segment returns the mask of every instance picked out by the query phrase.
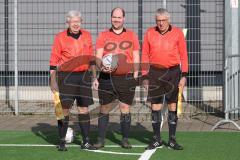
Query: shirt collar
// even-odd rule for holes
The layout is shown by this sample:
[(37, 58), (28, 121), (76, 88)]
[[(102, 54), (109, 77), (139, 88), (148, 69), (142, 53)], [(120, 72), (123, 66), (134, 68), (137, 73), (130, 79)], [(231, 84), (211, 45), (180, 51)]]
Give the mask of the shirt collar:
[(79, 32), (80, 33), (75, 34), (70, 32), (70, 29), (68, 27), (67, 32), (67, 36), (70, 36), (74, 38), (74, 39), (78, 39), (82, 33), (80, 29)]
[(171, 31), (172, 30), (172, 26), (170, 25), (169, 24), (168, 30), (162, 34), (159, 29), (157, 25), (155, 28), (155, 30), (159, 32), (159, 33), (163, 35), (166, 34), (166, 33)]
[(109, 30), (109, 31), (114, 33), (115, 34), (119, 35), (123, 33), (124, 32), (126, 32), (126, 28), (123, 28), (122, 32), (118, 34), (114, 32), (113, 28), (111, 27)]

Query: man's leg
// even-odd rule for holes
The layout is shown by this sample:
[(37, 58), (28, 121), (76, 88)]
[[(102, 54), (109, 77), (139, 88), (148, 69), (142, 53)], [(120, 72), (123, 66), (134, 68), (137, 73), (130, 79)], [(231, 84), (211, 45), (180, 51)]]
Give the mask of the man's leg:
[(122, 102), (121, 101), (119, 105), (121, 113), (120, 117), (120, 121), (122, 136), (122, 144), (121, 144), (123, 148), (129, 149), (132, 148), (132, 147), (128, 140), (129, 135), (130, 131), (131, 123), (131, 119), (130, 108), (128, 104)]
[(162, 119), (161, 114), (162, 104), (152, 104), (151, 106), (152, 110), (152, 114), (151, 116), (152, 120), (152, 124), (154, 136), (158, 142), (159, 140), (160, 142), (161, 138), (160, 131)]
[(90, 132), (90, 116), (88, 111), (88, 107), (82, 106), (78, 106), (78, 114), (79, 126), (80, 128), (83, 141), (82, 145), (81, 146), (82, 149), (95, 150), (96, 148), (91, 145), (90, 142), (89, 134)]
[(176, 131), (178, 118), (177, 115), (176, 107), (176, 103), (170, 103), (169, 105), (168, 103), (169, 114), (168, 112), (168, 117), (169, 133), (169, 138), (168, 147), (173, 149), (176, 150), (182, 150), (183, 148), (183, 147), (179, 145), (176, 141)]
[(95, 144), (93, 145), (97, 148), (101, 148), (104, 147), (105, 138), (106, 134), (106, 130), (109, 122), (109, 113), (111, 109), (111, 104), (107, 104), (105, 105), (101, 105), (98, 121), (98, 142)]
[(162, 104), (151, 104), (152, 112), (152, 120), (153, 134), (154, 134), (152, 142), (150, 143), (146, 149), (148, 149), (161, 148), (163, 144), (163, 143), (161, 139), (161, 124), (162, 118), (161, 114)]
[(116, 98), (116, 97), (112, 83), (112, 81), (110, 75), (111, 74), (101, 73), (100, 72), (99, 80), (99, 84), (98, 91), (99, 101), (101, 105), (100, 107), (100, 111), (98, 119), (98, 140), (96, 144), (93, 145), (97, 148), (101, 148), (104, 147), (105, 138), (106, 134), (107, 127), (109, 122), (109, 113), (112, 108), (112, 103)]
[[(58, 72), (57, 76), (57, 80), (59, 89), (59, 98), (62, 106), (64, 117), (64, 119), (62, 120), (58, 120), (58, 131), (60, 140), (58, 148), (59, 151), (66, 151), (67, 149), (65, 145), (66, 144), (65, 139), (66, 134), (67, 132), (69, 121), (69, 111), (72, 106), (73, 103), (75, 98), (73, 96), (69, 96), (74, 92), (74, 88), (68, 86), (66, 80), (73, 81), (71, 73), (70, 75), (68, 73)], [(69, 77), (67, 76), (69, 75)]]
[[(68, 128), (69, 120), (69, 109), (63, 109), (64, 117), (64, 119), (62, 120), (58, 120), (58, 130), (60, 142), (59, 143), (58, 150), (61, 151), (67, 151), (67, 149), (65, 145), (66, 144), (65, 139), (66, 133)], [(67, 108), (69, 107), (63, 106), (63, 108)]]

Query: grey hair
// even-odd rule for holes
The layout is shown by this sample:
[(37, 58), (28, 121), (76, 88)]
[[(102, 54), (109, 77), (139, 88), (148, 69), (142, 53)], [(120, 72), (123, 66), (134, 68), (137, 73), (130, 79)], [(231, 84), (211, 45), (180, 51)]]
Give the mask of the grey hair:
[(69, 22), (71, 18), (75, 17), (79, 17), (82, 21), (82, 16), (80, 11), (74, 10), (70, 10), (66, 15), (66, 22)]
[(166, 10), (168, 9), (160, 8), (156, 10), (155, 14), (155, 18), (160, 15), (166, 16), (168, 19), (170, 23), (170, 13)]

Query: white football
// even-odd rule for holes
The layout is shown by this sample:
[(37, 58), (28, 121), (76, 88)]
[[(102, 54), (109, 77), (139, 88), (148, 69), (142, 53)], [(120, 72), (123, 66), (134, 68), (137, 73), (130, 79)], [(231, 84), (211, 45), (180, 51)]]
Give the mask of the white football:
[(105, 55), (104, 55), (102, 59), (102, 64), (106, 67), (111, 68), (109, 69), (115, 70), (118, 66), (118, 56), (116, 54), (110, 53)]
[(72, 128), (68, 127), (67, 132), (65, 138), (66, 143), (72, 143), (74, 139), (74, 132)]

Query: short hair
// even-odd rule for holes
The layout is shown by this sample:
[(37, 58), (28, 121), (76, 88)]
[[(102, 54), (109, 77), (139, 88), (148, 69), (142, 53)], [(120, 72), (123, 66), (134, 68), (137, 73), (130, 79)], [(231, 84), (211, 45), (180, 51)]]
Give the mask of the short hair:
[(168, 9), (160, 8), (158, 9), (157, 9), (155, 13), (155, 17), (159, 16), (160, 15), (166, 16), (169, 20), (170, 22), (170, 13), (166, 10)]
[(66, 22), (69, 22), (71, 18), (75, 17), (79, 17), (82, 21), (82, 16), (80, 11), (74, 10), (70, 10), (66, 15)]
[(112, 9), (111, 14), (111, 18), (113, 14), (113, 13), (116, 9), (120, 9), (122, 12), (124, 18), (125, 16), (125, 10), (123, 8), (119, 7), (114, 7), (116, 8)]

